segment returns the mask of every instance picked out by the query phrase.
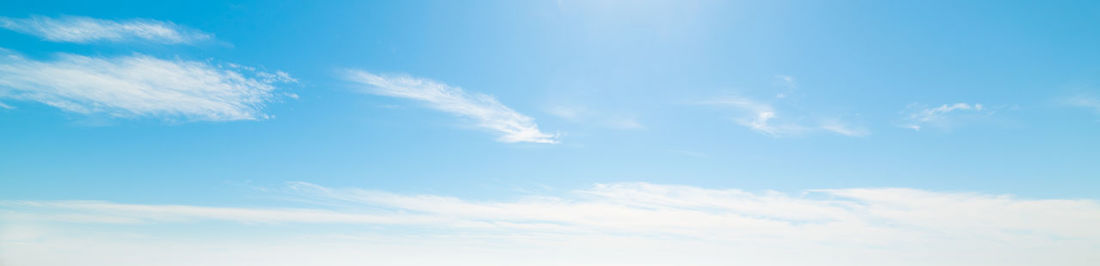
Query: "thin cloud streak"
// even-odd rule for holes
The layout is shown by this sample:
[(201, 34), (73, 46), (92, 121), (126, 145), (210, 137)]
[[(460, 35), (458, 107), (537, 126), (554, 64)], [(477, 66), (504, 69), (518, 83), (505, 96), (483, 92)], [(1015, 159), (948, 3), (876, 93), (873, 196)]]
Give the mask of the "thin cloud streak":
[(644, 129), (645, 125), (632, 115), (614, 114), (607, 112), (593, 110), (584, 106), (566, 105), (558, 105), (547, 108), (546, 112), (558, 118), (575, 123), (591, 124), (607, 128), (625, 130), (631, 130)]
[(933, 126), (941, 128), (950, 128), (961, 119), (968, 118), (972, 118), (976, 115), (981, 115), (992, 114), (981, 104), (959, 103), (951, 104), (945, 104), (935, 107), (927, 107), (922, 105), (914, 104), (908, 106), (905, 116), (906, 122), (901, 126), (918, 131), (928, 126)]
[(1087, 109), (1091, 110), (1096, 113), (1100, 114), (1100, 98), (1095, 97), (1090, 95), (1086, 95), (1082, 94), (1067, 98), (1062, 100), (1062, 103), (1069, 106)]
[[(42, 61), (27, 58), (0, 48), (0, 98), (43, 103), (66, 111), (83, 114), (105, 114), (113, 117), (128, 118), (150, 117), (170, 120), (207, 121), (255, 120), (270, 118), (261, 109), (278, 97), (276, 84), (297, 82), (285, 72), (266, 73), (235, 65), (222, 66), (200, 61), (167, 60), (141, 54), (113, 57), (95, 57), (67, 54), (57, 54), (52, 60)], [(294, 94), (282, 94), (292, 98)]]
[(838, 134), (846, 136), (855, 137), (862, 137), (870, 135), (870, 131), (865, 128), (857, 126), (850, 125), (839, 120), (824, 120), (820, 126), (821, 129)]
[(804, 127), (793, 124), (786, 124), (776, 125), (773, 120), (778, 116), (772, 105), (751, 100), (747, 98), (739, 97), (725, 97), (725, 98), (703, 102), (707, 104), (732, 107), (741, 113), (735, 118), (735, 122), (752, 130), (771, 136), (782, 136), (798, 134), (807, 131)]
[(520, 142), (543, 143), (558, 143), (557, 135), (542, 132), (532, 118), (517, 112), (501, 103), (495, 98), (489, 95), (478, 93), (469, 93), (458, 87), (454, 87), (428, 79), (418, 78), (407, 76), (384, 76), (358, 70), (346, 70), (341, 74), (346, 80), (360, 84), (366, 88), (365, 92), (378, 95), (416, 100), (434, 109), (470, 119), (479, 127), (493, 131), (500, 135), (498, 141), (511, 143)]
[[(850, 137), (864, 137), (871, 134), (867, 128), (844, 121), (836, 117), (825, 117), (814, 115), (796, 113), (792, 115), (789, 98), (796, 95), (796, 90), (799, 86), (795, 78), (788, 75), (774, 75), (772, 85), (776, 91), (774, 97), (764, 97), (772, 100), (762, 100), (739, 96), (727, 96), (704, 101), (700, 104), (731, 108), (737, 111), (734, 121), (738, 124), (757, 132), (774, 137), (782, 137), (795, 136), (817, 132), (827, 132)], [(785, 106), (789, 108), (779, 108)]]
[(55, 18), (40, 16), (32, 16), (28, 18), (16, 18), (0, 17), (0, 28), (37, 36), (47, 41), (60, 42), (86, 43), (101, 42), (121, 42), (142, 41), (167, 44), (190, 44), (211, 39), (213, 35), (167, 22), (145, 19), (135, 19), (118, 21), (74, 16), (66, 16)]
[(740, 125), (755, 131), (769, 136), (778, 137), (796, 136), (817, 131), (824, 131), (850, 137), (862, 137), (870, 135), (870, 131), (865, 128), (853, 125), (837, 119), (818, 119), (820, 124), (799, 123), (792, 119), (786, 119), (780, 116), (780, 112), (771, 104), (743, 97), (735, 97), (731, 96), (702, 102), (702, 104), (732, 108), (738, 112), (733, 121)]

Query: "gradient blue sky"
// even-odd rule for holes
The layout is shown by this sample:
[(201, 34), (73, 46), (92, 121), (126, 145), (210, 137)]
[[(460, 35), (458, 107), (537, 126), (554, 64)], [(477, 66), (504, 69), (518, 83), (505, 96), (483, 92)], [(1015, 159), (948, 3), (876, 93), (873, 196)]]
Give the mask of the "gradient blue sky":
[[(1018, 198), (1083, 200), (1092, 207), (1100, 192), (1100, 2), (1088, 1), (370, 1), (39, 1), (0, 2), (0, 48), (7, 49), (0, 73), (0, 201), (91, 200), (116, 203), (275, 207), (300, 206), (300, 201), (272, 201), (271, 191), (302, 182), (333, 188), (356, 188), (400, 194), (448, 196), (475, 201), (507, 201), (531, 195), (561, 196), (599, 184), (663, 184), (797, 195), (811, 189), (902, 188), (939, 193), (1011, 194)], [(64, 91), (48, 89), (86, 83), (89, 77), (50, 72), (35, 80), (27, 76), (48, 64), (98, 68), (79, 60), (118, 60), (142, 58), (169, 65), (183, 64), (244, 74), (251, 82), (232, 89), (261, 94), (260, 100), (242, 105), (239, 98), (160, 99), (166, 106), (142, 106), (143, 98), (105, 97), (92, 85)], [(88, 40), (58, 39), (30, 29), (48, 19), (61, 24), (81, 19), (98, 23), (146, 23), (180, 32), (182, 40), (125, 35)], [(544, 134), (509, 140), (502, 126)], [(213, 111), (214, 107), (246, 112), (235, 117)], [(293, 79), (269, 81), (267, 75), (280, 73)], [(67, 99), (70, 109), (44, 99)], [(186, 83), (177, 79), (154, 84)]]

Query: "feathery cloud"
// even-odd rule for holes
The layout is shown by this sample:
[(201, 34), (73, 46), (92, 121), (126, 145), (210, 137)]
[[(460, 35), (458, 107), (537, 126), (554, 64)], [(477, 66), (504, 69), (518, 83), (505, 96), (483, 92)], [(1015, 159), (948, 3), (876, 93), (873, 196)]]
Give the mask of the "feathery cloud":
[(771, 100), (762, 100), (739, 96), (729, 96), (717, 98), (701, 102), (706, 105), (719, 106), (731, 108), (736, 111), (734, 121), (738, 124), (760, 133), (775, 137), (795, 136), (815, 132), (827, 132), (852, 137), (862, 137), (870, 135), (870, 131), (864, 127), (835, 117), (827, 117), (803, 114), (789, 111), (797, 108), (790, 108), (791, 101), (790, 97), (797, 95), (794, 91), (799, 87), (794, 77), (787, 75), (774, 75), (772, 83), (772, 88), (777, 90), (773, 97), (765, 97)]
[(778, 98), (785, 98), (790, 96), (798, 86), (798, 85), (794, 77), (787, 75), (777, 75), (774, 77), (773, 86), (779, 90), (774, 97)]
[(949, 128), (964, 119), (975, 118), (978, 116), (986, 116), (992, 114), (981, 104), (956, 103), (954, 104), (946, 104), (936, 107), (929, 107), (917, 104), (912, 104), (908, 106), (905, 115), (906, 122), (901, 126), (915, 130), (920, 130), (928, 126), (932, 126), (942, 128)]
[(774, 120), (778, 116), (772, 105), (755, 101), (744, 97), (724, 97), (724, 98), (703, 102), (706, 104), (731, 107), (737, 110), (739, 113), (735, 118), (735, 122), (750, 129), (767, 135), (776, 136), (781, 136), (798, 134), (807, 131), (805, 127), (795, 124), (776, 124)]
[(1095, 97), (1091, 95), (1084, 94), (1080, 94), (1068, 98), (1062, 99), (1062, 103), (1069, 106), (1088, 109), (1100, 114), (1100, 98)]
[(169, 44), (188, 44), (211, 39), (211, 35), (200, 31), (176, 25), (170, 22), (144, 19), (136, 19), (119, 21), (73, 16), (66, 16), (55, 18), (40, 16), (32, 16), (28, 18), (16, 18), (0, 17), (0, 27), (14, 31), (37, 36), (48, 41), (81, 43), (142, 41)]
[[(131, 204), (79, 201), (0, 201), (0, 245), (8, 262), (32, 262), (44, 259), (36, 255), (59, 248), (95, 248), (94, 252), (54, 254), (69, 259), (101, 264), (136, 265), (178, 256), (212, 259), (191, 264), (228, 265), (284, 253), (266, 249), (274, 244), (301, 243), (286, 247), (299, 256), (337, 255), (336, 265), (399, 261), (414, 264), (425, 251), (450, 248), (471, 248), (465, 252), (438, 256), (439, 261), (418, 263), (444, 262), (453, 265), (513, 265), (521, 260), (536, 265), (666, 264), (677, 261), (692, 265), (723, 265), (734, 259), (750, 265), (805, 265), (822, 261), (837, 265), (1034, 265), (1037, 261), (1065, 265), (1084, 265), (1100, 257), (1093, 250), (1100, 242), (1100, 201), (1077, 199), (1023, 199), (1006, 195), (938, 192), (899, 188), (809, 190), (795, 194), (638, 183), (600, 184), (563, 195), (535, 195), (508, 201), (474, 201), (439, 195), (411, 195), (372, 190), (330, 188), (296, 181), (284, 189), (292, 199), (320, 204), (314, 208), (250, 208)], [(175, 249), (148, 250), (157, 255), (143, 260), (120, 261), (116, 259), (142, 246), (181, 243), (182, 236), (162, 234), (156, 244), (149, 235), (126, 242), (128, 231), (149, 226), (173, 228), (198, 223), (221, 227), (246, 226), (252, 230), (274, 230), (285, 236), (284, 227), (312, 234), (278, 241), (241, 242), (232, 230), (218, 230), (201, 241)], [(335, 249), (386, 250), (405, 255), (383, 258), (352, 252), (332, 255), (323, 251)], [(235, 256), (222, 256), (208, 245), (223, 245), (228, 238), (242, 244), (233, 248)], [(112, 225), (121, 228), (118, 234), (104, 234)], [(353, 227), (311, 226), (320, 224), (362, 225)], [(291, 266), (294, 256), (275, 261)], [(778, 256), (798, 249), (800, 256)], [(532, 252), (551, 248), (557, 252)], [(80, 243), (103, 243), (88, 247)]]
[(861, 137), (865, 136), (870, 135), (870, 131), (864, 127), (852, 125), (840, 120), (836, 119), (826, 119), (821, 122), (820, 127), (823, 130), (846, 136), (855, 137)]
[(421, 102), (434, 109), (471, 119), (480, 127), (499, 133), (499, 141), (508, 142), (557, 143), (557, 135), (542, 132), (532, 118), (517, 112), (502, 104), (492, 96), (479, 93), (469, 93), (458, 87), (454, 87), (427, 79), (417, 78), (409, 76), (385, 76), (357, 70), (347, 70), (342, 73), (343, 77), (348, 80), (365, 86), (368, 93), (379, 95), (409, 99)]
[(634, 116), (618, 114), (610, 114), (605, 112), (593, 110), (584, 106), (568, 105), (557, 105), (546, 109), (547, 113), (564, 120), (576, 123), (592, 124), (608, 128), (626, 130), (643, 129), (646, 127)]
[(796, 119), (787, 119), (781, 115), (772, 104), (754, 100), (749, 98), (732, 96), (702, 102), (703, 104), (728, 107), (737, 111), (734, 121), (738, 124), (766, 135), (777, 137), (792, 136), (804, 134), (816, 131), (825, 131), (851, 137), (861, 137), (870, 135), (870, 131), (860, 126), (854, 125), (838, 119), (820, 118), (814, 118), (818, 123), (803, 122)]
[(9, 51), (0, 49), (0, 98), (43, 103), (66, 111), (84, 114), (104, 114), (115, 117), (127, 118), (148, 117), (171, 119), (218, 121), (267, 119), (261, 108), (276, 98), (277, 83), (297, 82), (285, 72), (265, 73), (234, 65), (221, 66), (199, 61), (167, 60), (139, 54), (115, 57), (93, 57), (69, 54), (59, 54), (51, 60), (41, 61), (27, 58)]

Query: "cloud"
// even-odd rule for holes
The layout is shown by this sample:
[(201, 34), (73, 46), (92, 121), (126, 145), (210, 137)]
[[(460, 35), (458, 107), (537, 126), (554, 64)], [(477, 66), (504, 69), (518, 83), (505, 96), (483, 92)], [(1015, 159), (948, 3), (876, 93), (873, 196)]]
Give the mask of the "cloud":
[(578, 121), (582, 118), (586, 116), (589, 112), (587, 108), (572, 106), (554, 106), (547, 109), (547, 112), (559, 118), (571, 121)]
[(811, 118), (819, 123), (810, 123), (794, 119), (787, 119), (781, 115), (772, 104), (759, 101), (744, 97), (730, 96), (702, 102), (704, 104), (732, 108), (737, 112), (733, 120), (738, 124), (763, 134), (775, 137), (795, 136), (817, 131), (825, 131), (851, 137), (861, 137), (870, 135), (869, 130), (859, 126), (852, 125), (839, 119), (819, 118)]
[(827, 131), (842, 135), (854, 137), (861, 137), (865, 136), (870, 135), (870, 131), (863, 127), (851, 125), (844, 122), (844, 121), (833, 119), (827, 119), (822, 121), (820, 128)]
[(1090, 95), (1082, 94), (1071, 97), (1063, 99), (1062, 103), (1069, 106), (1088, 109), (1094, 111), (1092, 112), (1100, 113), (1100, 98), (1095, 97)]
[(642, 129), (646, 127), (635, 118), (631, 117), (615, 117), (613, 118), (607, 118), (603, 123), (608, 127), (618, 129)]
[[(793, 108), (791, 97), (796, 95), (795, 90), (799, 87), (794, 77), (787, 75), (774, 75), (772, 83), (772, 88), (778, 91), (773, 96), (753, 98), (741, 96), (731, 96), (721, 97), (701, 102), (701, 104), (731, 108), (736, 111), (734, 121), (738, 124), (760, 133), (775, 137), (797, 136), (815, 132), (827, 132), (852, 137), (862, 137), (870, 135), (870, 131), (864, 127), (838, 118), (803, 114), (804, 112), (792, 112), (801, 108)], [(774, 93), (771, 89), (767, 93)], [(762, 98), (771, 100), (758, 100)]]
[(41, 61), (27, 58), (0, 48), (0, 99), (40, 102), (66, 111), (84, 114), (102, 114), (123, 118), (152, 117), (156, 118), (215, 121), (250, 120), (269, 118), (262, 111), (263, 106), (275, 100), (278, 83), (296, 82), (285, 72), (268, 73), (255, 71), (241, 66), (220, 66), (208, 62), (161, 59), (141, 54), (113, 57), (93, 57), (69, 54), (59, 54), (51, 60)]
[(791, 96), (798, 85), (794, 77), (786, 75), (775, 75), (773, 85), (780, 91), (776, 93), (776, 98), (785, 98)]
[(981, 104), (956, 103), (954, 104), (946, 104), (936, 107), (929, 107), (917, 104), (912, 104), (908, 106), (905, 115), (906, 122), (901, 126), (915, 130), (920, 130), (928, 126), (932, 126), (947, 129), (964, 120), (991, 115), (992, 113)]
[(367, 88), (366, 92), (378, 95), (409, 99), (419, 101), (434, 109), (471, 119), (480, 127), (499, 133), (499, 141), (512, 143), (517, 142), (550, 143), (557, 143), (557, 135), (542, 132), (532, 118), (517, 112), (502, 104), (492, 96), (479, 93), (468, 93), (458, 87), (454, 87), (431, 80), (406, 76), (384, 76), (357, 70), (349, 70), (342, 73), (344, 79), (363, 85)]
[[(93, 201), (0, 201), (0, 251), (0, 259), (15, 264), (51, 265), (49, 259), (116, 265), (145, 265), (156, 261), (182, 264), (223, 265), (269, 259), (277, 265), (292, 265), (300, 258), (327, 258), (326, 265), (383, 264), (434, 265), (513, 265), (524, 260), (526, 265), (725, 265), (732, 261), (753, 265), (1029, 265), (1041, 264), (1084, 265), (1100, 257), (1093, 249), (1100, 244), (1100, 202), (1083, 199), (1026, 199), (1005, 195), (937, 192), (902, 188), (868, 188), (809, 190), (794, 194), (637, 183), (600, 184), (559, 195), (530, 195), (512, 200), (478, 201), (438, 195), (405, 194), (350, 188), (331, 188), (295, 181), (282, 190), (292, 200), (315, 203), (313, 208), (255, 208), (130, 204)], [(201, 226), (205, 229), (183, 235), (166, 233)], [(52, 256), (36, 256), (61, 249), (83, 252), (52, 252)], [(197, 260), (179, 261), (169, 259), (183, 256)], [(419, 254), (435, 254), (429, 260)], [(156, 227), (168, 231), (154, 234)], [(147, 254), (135, 258), (124, 254)]]
[(734, 120), (739, 124), (753, 130), (767, 135), (776, 136), (790, 135), (805, 132), (806, 128), (802, 126), (794, 124), (786, 124), (776, 125), (773, 120), (777, 117), (776, 112), (772, 105), (755, 101), (744, 97), (723, 97), (725, 98), (703, 102), (706, 104), (731, 107), (739, 111), (739, 115)]
[(598, 112), (582, 106), (574, 106), (558, 105), (547, 108), (546, 112), (552, 115), (567, 121), (578, 123), (593, 124), (608, 128), (625, 130), (638, 129), (643, 129), (646, 127), (633, 116), (623, 115), (608, 114), (604, 112)]
[(170, 22), (142, 19), (137, 19), (118, 21), (72, 16), (66, 16), (54, 18), (39, 16), (32, 16), (28, 18), (16, 18), (0, 17), (0, 28), (37, 36), (47, 41), (60, 42), (86, 43), (101, 42), (120, 42), (141, 41), (168, 44), (189, 44), (211, 39), (210, 34), (176, 25)]

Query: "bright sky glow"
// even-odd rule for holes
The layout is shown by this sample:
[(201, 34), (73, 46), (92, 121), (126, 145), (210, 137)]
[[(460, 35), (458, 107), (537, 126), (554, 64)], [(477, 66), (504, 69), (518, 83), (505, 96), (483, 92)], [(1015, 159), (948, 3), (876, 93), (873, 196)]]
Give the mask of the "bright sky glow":
[(1095, 265), (1100, 258), (1100, 144), (1100, 3), (981, 1), (848, 2), (606, 1), (235, 1), (44, 1), (0, 2), (0, 266), (129, 265), (909, 265)]

